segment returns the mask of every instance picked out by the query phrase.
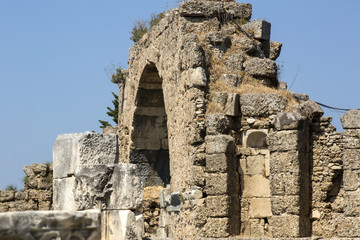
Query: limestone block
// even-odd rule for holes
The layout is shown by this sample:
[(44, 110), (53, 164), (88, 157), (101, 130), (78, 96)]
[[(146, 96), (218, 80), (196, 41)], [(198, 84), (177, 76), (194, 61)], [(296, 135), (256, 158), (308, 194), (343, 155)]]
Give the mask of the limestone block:
[(272, 216), (270, 223), (272, 227), (272, 229), (273, 237), (278, 238), (285, 238), (298, 237), (302, 236), (300, 226), (300, 217), (296, 215), (281, 215), (279, 216)]
[(202, 67), (197, 67), (195, 68), (189, 68), (189, 69), (182, 72), (181, 76), (183, 79), (186, 85), (190, 86), (191, 87), (202, 87), (206, 86), (208, 81), (206, 75), (205, 69)]
[(54, 178), (57, 179), (64, 178), (68, 176), (74, 175), (75, 165), (82, 164), (114, 164), (117, 160), (118, 155), (117, 136), (116, 134), (108, 135), (103, 134), (86, 132), (86, 133), (65, 134), (59, 135), (54, 145), (53, 150)]
[(298, 108), (299, 113), (306, 117), (307, 117), (311, 119), (314, 117), (321, 117), (324, 113), (324, 112), (318, 104), (311, 100), (308, 100), (308, 101), (301, 103)]
[(255, 38), (261, 40), (265, 40), (269, 41), (270, 40), (271, 30), (271, 23), (268, 22), (264, 20), (254, 20), (242, 26), (244, 30), (251, 34)]
[(58, 179), (54, 179), (53, 182), (54, 187), (53, 190), (53, 198), (54, 210), (70, 211), (74, 211), (77, 210), (77, 203), (75, 200), (75, 177), (69, 177), (71, 178)]
[(347, 112), (340, 118), (342, 126), (345, 129), (360, 129), (360, 110), (351, 110)]
[(220, 78), (220, 82), (221, 80), (226, 86), (233, 87), (239, 87), (242, 82), (242, 77), (240, 75), (234, 74), (222, 74)]
[(270, 177), (270, 181), (271, 195), (274, 196), (296, 195), (300, 195), (300, 178), (298, 174), (294, 173), (279, 173), (275, 174), (271, 174)]
[(242, 197), (247, 198), (261, 197), (262, 198), (270, 198), (270, 180), (262, 175), (244, 175), (242, 179), (242, 185), (241, 183), (242, 189)]
[(207, 135), (227, 134), (231, 125), (231, 121), (226, 115), (222, 114), (208, 114), (206, 117), (206, 124), (207, 128), (206, 129)]
[(205, 167), (201, 166), (193, 166), (194, 178), (194, 183), (196, 186), (203, 187), (205, 184)]
[(232, 44), (235, 46), (240, 47), (242, 51), (249, 55), (255, 55), (257, 49), (255, 45), (253, 40), (249, 38), (245, 35), (241, 34), (243, 35), (236, 36), (232, 41)]
[(182, 68), (186, 70), (187, 69), (201, 67), (204, 65), (204, 60), (205, 58), (204, 51), (199, 42), (199, 40), (195, 33), (189, 33), (182, 36), (181, 37), (181, 45), (180, 49), (182, 49), (180, 52), (180, 59), (182, 59)]
[(228, 96), (228, 95), (226, 91), (221, 91), (219, 92), (214, 92), (211, 96), (211, 102), (217, 103), (218, 104), (222, 107), (224, 108), (226, 105), (227, 100)]
[(299, 132), (294, 130), (288, 130), (286, 131), (274, 132), (268, 135), (267, 139), (267, 143), (269, 147), (270, 152), (298, 150), (302, 148), (304, 144), (304, 139), (300, 139), (298, 138), (305, 137), (304, 134), (300, 134), (303, 132)]
[(239, 208), (240, 204), (239, 200), (239, 196), (235, 195), (235, 196), (222, 195), (220, 196), (208, 196), (206, 199), (206, 204), (208, 211), (208, 215), (211, 217), (227, 217), (240, 214), (240, 210)]
[(141, 240), (142, 236), (143, 222), (141, 213), (135, 213), (129, 210), (113, 210), (111, 211), (102, 211), (102, 222), (101, 239), (112, 240), (137, 240), (135, 239)]
[(249, 94), (244, 94), (240, 95), (240, 101), (241, 113), (242, 115), (254, 117), (259, 116), (268, 116), (280, 112), (284, 110), (287, 104), (287, 99), (279, 94), (271, 93), (251, 93)]
[(230, 233), (231, 227), (231, 219), (229, 218), (208, 218), (203, 230), (203, 236), (209, 238), (213, 237), (214, 238), (224, 238), (230, 236), (231, 232)]
[(303, 126), (304, 122), (306, 118), (297, 112), (285, 112), (283, 113), (279, 113), (277, 114), (275, 119), (274, 120), (274, 125), (277, 130), (290, 130), (301, 129)]
[(100, 236), (101, 221), (100, 220), (100, 211), (96, 210), (88, 210), (86, 211), (77, 212), (55, 211), (38, 211), (18, 212), (4, 213), (0, 214), (0, 239), (76, 239), (99, 240)]
[(309, 96), (307, 94), (301, 93), (291, 93), (291, 94), (298, 102), (302, 102), (301, 103), (309, 100)]
[(346, 192), (344, 202), (344, 212), (346, 216), (354, 217), (359, 216), (360, 212), (360, 192), (356, 191), (358, 192)]
[(298, 215), (300, 214), (300, 197), (298, 196), (275, 196), (271, 197), (271, 209), (273, 214), (276, 215), (280, 215), (285, 213), (289, 214)]
[(254, 156), (249, 156), (245, 159), (241, 159), (240, 162), (240, 173), (243, 175), (264, 175), (265, 173), (265, 156), (263, 155), (256, 155)]
[(218, 195), (235, 194), (239, 192), (239, 188), (238, 177), (236, 174), (220, 173), (210, 173), (206, 174), (206, 182), (205, 191), (207, 195)]
[(250, 205), (249, 214), (250, 218), (268, 218), (272, 216), (271, 205), (271, 203), (270, 198), (254, 198), (250, 199)]
[(221, 154), (216, 154), (206, 155), (206, 171), (209, 172), (220, 172), (225, 173), (235, 168), (236, 164), (236, 160), (234, 156), (230, 154), (220, 153)]
[(207, 136), (205, 137), (206, 147), (206, 154), (210, 154), (225, 153), (234, 154), (235, 152), (235, 142), (234, 138), (228, 135), (216, 135), (212, 136)]
[(300, 159), (299, 152), (297, 151), (291, 150), (293, 151), (281, 152), (271, 152), (270, 157), (270, 173), (272, 174), (284, 172), (283, 173), (289, 172), (290, 173), (299, 173), (300, 169)]
[(339, 237), (348, 238), (360, 238), (360, 217), (358, 216), (354, 217), (339, 218), (335, 225), (337, 228), (337, 234)]
[(344, 139), (343, 138), (344, 146), (345, 148), (350, 149), (359, 149), (360, 147), (360, 130), (358, 129), (348, 129), (341, 133), (343, 135)]
[(104, 128), (103, 127), (102, 133), (105, 134), (117, 134), (118, 130), (118, 126), (108, 126)]
[(245, 71), (247, 73), (255, 77), (265, 77), (275, 79), (277, 76), (277, 66), (275, 62), (275, 61), (268, 59), (255, 58), (251, 58), (244, 63)]
[(235, 93), (230, 93), (228, 96), (226, 107), (226, 115), (231, 116), (238, 116), (240, 111), (239, 96), (239, 94)]
[(344, 190), (347, 191), (355, 191), (359, 189), (360, 187), (360, 171), (355, 171), (345, 170), (343, 174), (343, 178)]
[(243, 18), (249, 20), (251, 17), (252, 12), (252, 8), (251, 4), (233, 3), (228, 3), (224, 4), (219, 2), (201, 1), (188, 1), (181, 4), (179, 8), (179, 12), (182, 17), (205, 17), (207, 18), (212, 17), (216, 17), (220, 13), (221, 13), (225, 10), (231, 15), (236, 18)]
[(229, 36), (225, 33), (221, 31), (216, 31), (214, 32), (210, 32), (206, 34), (206, 43), (211, 47), (223, 52), (226, 52), (227, 49), (231, 47), (231, 41)]
[(355, 170), (359, 170), (360, 168), (360, 149), (348, 149), (346, 150), (345, 151), (342, 159), (343, 161), (344, 169)]
[(269, 57), (270, 59), (275, 61), (280, 55), (282, 47), (282, 43), (273, 41), (271, 41), (270, 44), (270, 53)]
[(124, 163), (115, 165), (114, 170), (111, 181), (112, 188), (112, 193), (109, 202), (108, 209), (138, 209), (141, 207), (143, 198), (143, 184), (141, 180), (141, 174), (138, 167), (134, 164), (129, 164)]

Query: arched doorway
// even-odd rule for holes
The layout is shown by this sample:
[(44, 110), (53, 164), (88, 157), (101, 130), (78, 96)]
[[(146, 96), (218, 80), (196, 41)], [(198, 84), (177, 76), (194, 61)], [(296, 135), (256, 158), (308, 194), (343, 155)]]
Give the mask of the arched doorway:
[(144, 219), (144, 237), (154, 236), (158, 227), (160, 207), (159, 198), (161, 189), (170, 183), (169, 153), (168, 144), (167, 118), (162, 87), (162, 81), (155, 64), (148, 64), (143, 71), (140, 81), (136, 97), (136, 108), (133, 120), (133, 130), (131, 136), (132, 141), (130, 155), (130, 162), (139, 165), (141, 169), (144, 183), (143, 215)]

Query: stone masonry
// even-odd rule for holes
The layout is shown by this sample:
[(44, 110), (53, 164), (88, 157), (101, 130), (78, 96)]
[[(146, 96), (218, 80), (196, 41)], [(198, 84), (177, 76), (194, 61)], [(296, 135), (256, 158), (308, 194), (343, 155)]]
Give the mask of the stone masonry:
[[(59, 135), (53, 148), (54, 156), (53, 205), (56, 212), (0, 214), (0, 239), (39, 239), (43, 236), (64, 239), (130, 240), (135, 239), (321, 239), (360, 239), (360, 110), (347, 111), (340, 119), (345, 132), (337, 132), (329, 117), (324, 117), (321, 107), (304, 94), (290, 93), (278, 79), (276, 59), (280, 55), (282, 44), (271, 40), (271, 24), (264, 20), (251, 20), (252, 4), (221, 0), (206, 1), (191, 0), (182, 2), (178, 9), (167, 11), (161, 21), (132, 46), (129, 52), (129, 67), (123, 84), (119, 86), (119, 120), (117, 129), (108, 129), (102, 134), (91, 132)], [(34, 216), (23, 230), (17, 223), (22, 216)], [(43, 231), (39, 231), (40, 218), (45, 224)], [(65, 225), (73, 230), (67, 231)]]

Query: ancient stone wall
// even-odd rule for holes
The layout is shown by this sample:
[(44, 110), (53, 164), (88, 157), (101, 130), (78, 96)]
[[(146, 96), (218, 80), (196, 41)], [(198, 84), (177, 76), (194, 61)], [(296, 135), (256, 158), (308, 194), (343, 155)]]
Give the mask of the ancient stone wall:
[(53, 172), (52, 168), (52, 164), (43, 164), (34, 164), (31, 166), (25, 166), (24, 169), (26, 176), (24, 179), (24, 189), (17, 191), (12, 191), (0, 190), (0, 212), (24, 211), (31, 210), (52, 210), (52, 194), (53, 190), (52, 185)]

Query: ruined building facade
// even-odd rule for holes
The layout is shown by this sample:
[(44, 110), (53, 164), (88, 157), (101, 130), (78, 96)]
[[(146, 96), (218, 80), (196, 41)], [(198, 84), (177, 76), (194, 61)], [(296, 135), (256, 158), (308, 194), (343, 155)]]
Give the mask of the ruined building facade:
[[(250, 20), (253, 7), (249, 4), (226, 1), (189, 1), (181, 4), (179, 9), (169, 11), (157, 25), (129, 50), (129, 65), (125, 81), (120, 86), (119, 125), (113, 134), (80, 133), (59, 135), (54, 147), (54, 208), (60, 214), (67, 211), (93, 219), (94, 224), (75, 231), (86, 239), (140, 239), (146, 237), (153, 239), (171, 239), (248, 238), (252, 237), (271, 238), (360, 238), (360, 110), (350, 110), (341, 119), (345, 132), (337, 133), (329, 117), (323, 117), (323, 110), (306, 95), (288, 92), (284, 83), (278, 81), (276, 60), (281, 50), (281, 43), (270, 41), (271, 24), (263, 20)], [(69, 236), (66, 230), (59, 230), (59, 235)]]

